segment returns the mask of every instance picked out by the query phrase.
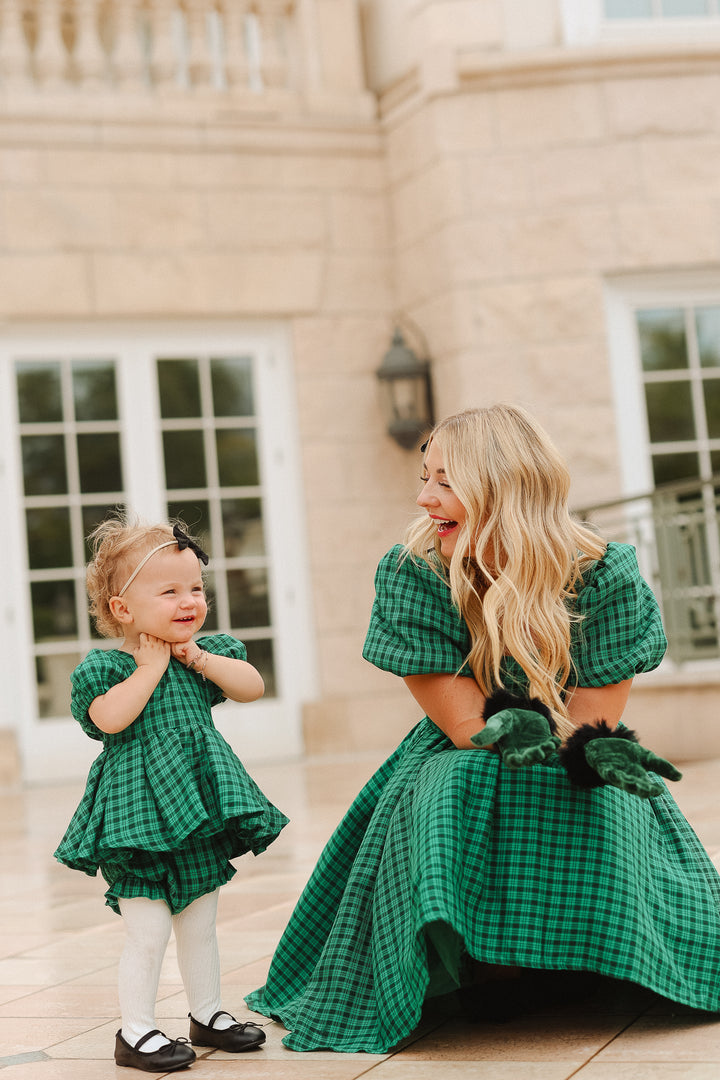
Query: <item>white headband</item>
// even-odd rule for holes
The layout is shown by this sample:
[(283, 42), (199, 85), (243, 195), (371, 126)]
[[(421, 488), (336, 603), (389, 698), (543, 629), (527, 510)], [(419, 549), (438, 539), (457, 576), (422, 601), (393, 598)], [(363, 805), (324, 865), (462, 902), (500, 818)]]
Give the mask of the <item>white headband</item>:
[(138, 565), (130, 577), (116, 595), (121, 597), (151, 557), (159, 551), (167, 547), (177, 545), (178, 541), (175, 539), (163, 543), (157, 546), (147, 553)]

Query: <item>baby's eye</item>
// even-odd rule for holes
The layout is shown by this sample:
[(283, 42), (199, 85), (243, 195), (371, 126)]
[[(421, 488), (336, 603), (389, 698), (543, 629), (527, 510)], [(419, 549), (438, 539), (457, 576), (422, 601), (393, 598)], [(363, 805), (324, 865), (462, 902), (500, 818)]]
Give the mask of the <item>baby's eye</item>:
[(419, 478), (422, 483), (425, 484), (429, 480), (429, 476), (420, 476)]

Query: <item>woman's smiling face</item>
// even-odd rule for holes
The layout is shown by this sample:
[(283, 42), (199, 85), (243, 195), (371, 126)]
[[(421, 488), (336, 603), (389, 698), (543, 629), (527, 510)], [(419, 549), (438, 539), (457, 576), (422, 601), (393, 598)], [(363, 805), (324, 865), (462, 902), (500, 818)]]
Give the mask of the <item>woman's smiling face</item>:
[(425, 457), (422, 477), (423, 487), (417, 499), (417, 504), (424, 509), (436, 524), (441, 554), (449, 560), (455, 549), (459, 532), (466, 519), (467, 514), (464, 506), (453, 492), (447, 479), (444, 466), (443, 455), (437, 443), (434, 439), (429, 446)]

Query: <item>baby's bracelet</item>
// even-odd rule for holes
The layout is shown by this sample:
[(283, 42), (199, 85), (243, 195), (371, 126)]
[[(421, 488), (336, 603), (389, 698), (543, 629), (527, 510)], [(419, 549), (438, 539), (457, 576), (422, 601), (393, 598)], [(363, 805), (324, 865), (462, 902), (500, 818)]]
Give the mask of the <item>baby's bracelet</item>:
[[(192, 661), (188, 662), (187, 667), (192, 669), (202, 676), (204, 682), (206, 681), (206, 677), (204, 673), (208, 657), (208, 652), (205, 650), (201, 650)], [(199, 668), (195, 667), (202, 657), (202, 666)]]

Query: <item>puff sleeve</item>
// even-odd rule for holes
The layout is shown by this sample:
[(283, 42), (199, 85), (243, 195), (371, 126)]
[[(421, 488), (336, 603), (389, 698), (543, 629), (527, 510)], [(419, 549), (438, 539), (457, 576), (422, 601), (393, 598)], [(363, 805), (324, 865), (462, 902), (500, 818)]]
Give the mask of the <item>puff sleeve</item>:
[(649, 586), (640, 575), (635, 549), (629, 545), (610, 542), (604, 556), (591, 569), (574, 607), (583, 620), (573, 628), (573, 656), (578, 686), (599, 686), (617, 683), (658, 666), (665, 652), (667, 645), (657, 601)]
[(135, 663), (132, 657), (117, 650), (92, 649), (71, 674), (71, 714), (89, 737), (101, 741), (106, 737), (95, 725), (87, 712), (94, 699), (106, 693), (111, 687), (124, 680), (135, 670)]
[[(401, 559), (404, 549), (397, 544), (380, 561), (375, 578), (376, 593), (363, 652), (364, 658), (377, 667), (403, 677), (415, 674), (456, 673), (461, 669), (470, 647), (470, 638), (466, 627), (452, 603), (449, 586), (430, 566), (409, 556)], [(463, 673), (472, 674), (466, 668)]]

